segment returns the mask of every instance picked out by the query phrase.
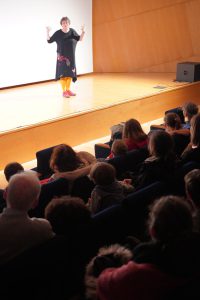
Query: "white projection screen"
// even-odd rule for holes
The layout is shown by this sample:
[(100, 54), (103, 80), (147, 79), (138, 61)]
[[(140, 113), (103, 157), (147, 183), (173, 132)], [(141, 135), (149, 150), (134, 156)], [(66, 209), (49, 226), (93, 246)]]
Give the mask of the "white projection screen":
[(13, 86), (49, 80), (55, 78), (56, 59), (56, 43), (48, 44), (46, 40), (46, 26), (51, 26), (51, 30), (50, 35), (60, 28), (60, 20), (63, 16), (67, 16), (71, 21), (71, 27), (75, 29), (80, 35), (81, 27), (84, 23), (86, 33), (82, 42), (78, 42), (76, 50), (76, 56), (77, 74), (89, 73), (93, 71), (92, 42), (92, 0), (19, 0), (15, 1), (11, 0), (1, 0), (0, 11), (0, 88)]

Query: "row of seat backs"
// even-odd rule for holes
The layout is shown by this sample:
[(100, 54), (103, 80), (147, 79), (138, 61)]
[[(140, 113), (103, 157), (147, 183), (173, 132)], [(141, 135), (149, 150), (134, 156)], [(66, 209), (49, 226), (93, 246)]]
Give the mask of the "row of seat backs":
[(107, 241), (115, 242), (119, 242), (120, 239), (127, 235), (134, 235), (140, 238), (145, 239), (147, 236), (145, 230), (146, 226), (145, 222), (148, 214), (149, 207), (155, 199), (159, 198), (165, 195), (170, 195), (185, 196), (184, 180), (184, 176), (189, 172), (194, 169), (200, 168), (200, 165), (195, 162), (188, 162), (181, 167), (177, 175), (176, 181), (174, 185), (170, 186), (166, 182), (157, 181), (141, 189), (134, 192), (129, 195), (123, 200), (122, 204), (115, 205), (104, 210), (100, 212), (93, 216), (93, 220), (95, 225), (98, 229), (102, 234), (102, 239), (107, 238)]
[(149, 153), (147, 147), (142, 148), (133, 150), (132, 150), (126, 153), (125, 155), (121, 156), (115, 157), (107, 161), (109, 163), (115, 167), (116, 171), (117, 178), (120, 178), (123, 174), (124, 173), (128, 172), (126, 171), (132, 172), (136, 171), (138, 167), (149, 155)]
[[(80, 227), (80, 232), (67, 242), (57, 239), (48, 242), (27, 251), (15, 259), (4, 266), (0, 266), (1, 282), (3, 285), (1, 291), (5, 299), (13, 294), (12, 291), (8, 291), (8, 287), (12, 284), (15, 294), (21, 297), (27, 296), (31, 299), (46, 299), (43, 293), (45, 291), (49, 297), (49, 291), (55, 298), (56, 289), (60, 289), (58, 292), (62, 294), (62, 288), (64, 287), (72, 293), (75, 286), (71, 288), (68, 284), (73, 284), (72, 279), (76, 278), (73, 273), (73, 266), (75, 270), (79, 261), (73, 261), (74, 251), (81, 257), (80, 262), (82, 264), (95, 255), (98, 248), (111, 243), (121, 242), (127, 235), (136, 233), (139, 229), (133, 230), (136, 225), (135, 219), (138, 209), (140, 210), (150, 204), (154, 199), (164, 193), (166, 189), (164, 184), (160, 182), (156, 182), (150, 186), (127, 197), (122, 205), (116, 205), (107, 209), (102, 212), (97, 214), (93, 217), (90, 225), (90, 229), (85, 232)], [(67, 245), (72, 246), (73, 253), (70, 253)], [(71, 260), (60, 260), (71, 256)], [(18, 278), (18, 272), (23, 273), (20, 276), (20, 283)], [(20, 284), (23, 277), (23, 286)], [(35, 276), (39, 270), (39, 276)], [(63, 276), (62, 281), (58, 280)], [(48, 289), (48, 284), (52, 285)], [(35, 284), (32, 283), (34, 279)], [(141, 219), (144, 217), (141, 215)]]
[(86, 204), (91, 194), (91, 193), (94, 187), (94, 183), (86, 176), (78, 178), (74, 181), (72, 189), (69, 189), (69, 184), (68, 180), (64, 178), (60, 178), (54, 181), (52, 181), (41, 186), (41, 191), (38, 204), (36, 208), (32, 209), (29, 213), (30, 216), (39, 217), (44, 217), (44, 212), (45, 208), (51, 200), (55, 197), (60, 197), (65, 195), (69, 195), (69, 194), (74, 197), (80, 197)]
[(53, 150), (57, 145), (47, 148), (43, 149), (36, 152), (36, 154), (37, 166), (35, 170), (39, 173), (41, 174), (40, 179), (42, 179), (50, 177), (53, 173), (52, 169), (50, 167), (50, 160)]

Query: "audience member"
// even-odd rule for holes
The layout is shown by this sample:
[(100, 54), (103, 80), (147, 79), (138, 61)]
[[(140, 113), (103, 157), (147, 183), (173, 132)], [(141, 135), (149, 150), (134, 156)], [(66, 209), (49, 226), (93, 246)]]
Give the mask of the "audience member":
[(123, 156), (127, 153), (128, 149), (127, 145), (125, 144), (123, 140), (117, 139), (113, 142), (111, 149), (111, 154), (106, 158), (108, 159), (115, 158), (113, 157), (119, 156)]
[(133, 187), (129, 183), (118, 181), (116, 179), (116, 173), (115, 168), (111, 165), (105, 162), (97, 162), (92, 168), (90, 173), (90, 177), (96, 185), (91, 194), (91, 198), (88, 204), (91, 210), (92, 214), (94, 214), (108, 207), (121, 202), (124, 198), (127, 193), (133, 191)]
[(53, 180), (62, 177), (68, 179), (71, 183), (70, 190), (71, 190), (73, 183), (73, 181), (80, 177), (84, 176), (89, 174), (91, 167), (92, 164), (96, 162), (96, 161), (95, 157), (91, 154), (87, 152), (83, 151), (76, 153), (73, 149), (73, 148), (68, 145), (64, 144), (63, 144), (56, 146), (53, 150), (53, 152), (50, 161), (50, 166), (54, 173), (51, 177), (52, 178), (46, 179), (41, 181), (42, 184)]
[(86, 225), (90, 222), (91, 218), (89, 209), (86, 206), (82, 199), (68, 196), (63, 196), (61, 197), (52, 199), (45, 209), (45, 218), (51, 223), (53, 230), (56, 234), (62, 235), (66, 235), (71, 234), (75, 231), (77, 227), (81, 226)]
[(182, 154), (181, 157), (182, 162), (185, 163), (190, 161), (194, 161), (198, 163), (200, 163), (200, 114), (196, 114), (191, 120), (190, 137), (190, 142)]
[(127, 146), (128, 147), (128, 151), (136, 149), (139, 149), (144, 147), (147, 146), (148, 141), (148, 137), (144, 132), (139, 122), (135, 119), (131, 119), (127, 121), (126, 121), (124, 126), (123, 135), (123, 140)]
[(16, 162), (12, 162), (8, 164), (7, 164), (4, 169), (4, 174), (7, 181), (9, 182), (9, 181), (11, 177), (12, 176), (20, 172), (23, 172), (24, 170), (24, 168), (20, 163)]
[(24, 251), (29, 248), (53, 237), (54, 234), (48, 221), (44, 219), (30, 218), (29, 217), (27, 212), (32, 208), (36, 206), (37, 204), (40, 192), (40, 184), (36, 174), (31, 171), (27, 171), (12, 176), (9, 182), (7, 196), (7, 206), (0, 215), (0, 264), (5, 263)]
[[(10, 178), (14, 175), (18, 173), (23, 172), (24, 170), (23, 166), (20, 163), (16, 162), (12, 162), (8, 164), (7, 164), (4, 169), (4, 174), (7, 181), (8, 183), (10, 179)], [(6, 200), (7, 194), (7, 188), (5, 188), (3, 195), (4, 200)]]
[(156, 130), (151, 133), (149, 137), (149, 142), (148, 146), (150, 157), (145, 160), (142, 164), (138, 172), (133, 180), (133, 186), (137, 188), (141, 188), (154, 182), (158, 180), (162, 180), (169, 183), (169, 184), (173, 182), (173, 177), (175, 173), (177, 162), (175, 154), (173, 151), (173, 141), (171, 136), (167, 132), (160, 130)]
[(174, 149), (175, 153), (179, 158), (183, 151), (189, 143), (190, 141), (190, 134), (189, 130), (188, 132), (184, 134), (181, 132), (182, 126), (180, 116), (175, 113), (167, 113), (164, 118), (165, 131), (169, 133), (172, 137), (174, 145)]
[[(101, 273), (97, 281), (97, 299), (102, 300), (130, 300), (134, 299), (145, 300), (147, 299), (152, 300), (162, 299), (176, 288), (181, 288), (185, 284), (192, 281), (190, 280), (199, 275), (200, 257), (199, 259), (200, 242), (200, 237), (192, 232), (193, 228), (193, 221), (191, 212), (189, 206), (183, 199), (173, 196), (169, 196), (161, 198), (154, 203), (150, 211), (148, 226), (152, 241), (141, 244), (134, 249), (133, 254), (133, 260), (120, 267), (108, 268)], [(98, 277), (99, 273), (93, 275)]]
[(198, 112), (198, 107), (195, 103), (191, 102), (185, 102), (182, 107), (183, 114), (185, 118), (185, 124), (183, 124), (183, 129), (190, 129), (191, 124), (190, 124), (192, 117), (196, 115)]
[(194, 169), (185, 175), (184, 179), (185, 183), (185, 188), (187, 197), (190, 202), (194, 212), (195, 228), (196, 230), (200, 232), (200, 170), (198, 169)]
[(120, 245), (116, 244), (109, 246), (100, 248), (97, 255), (90, 261), (86, 268), (85, 279), (86, 300), (87, 299), (97, 299), (97, 279), (101, 272), (107, 268), (118, 268), (123, 265), (128, 263), (131, 259), (132, 255), (131, 251)]

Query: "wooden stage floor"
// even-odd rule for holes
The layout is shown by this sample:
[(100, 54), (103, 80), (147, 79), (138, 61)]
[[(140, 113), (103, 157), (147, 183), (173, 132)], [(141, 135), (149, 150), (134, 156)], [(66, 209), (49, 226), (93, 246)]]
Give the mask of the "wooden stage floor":
[(54, 145), (65, 143), (75, 146), (110, 134), (110, 126), (119, 122), (124, 121), (130, 118), (136, 118), (142, 123), (157, 119), (162, 117), (165, 110), (181, 105), (185, 101), (189, 100), (200, 104), (200, 82), (189, 83), (185, 82), (182, 83), (174, 81), (176, 73), (114, 73), (94, 74), (96, 73), (79, 76), (78, 81), (72, 86), (72, 90), (77, 92), (77, 96), (69, 98), (63, 98), (61, 88), (58, 82), (51, 82), (0, 90), (1, 115), (0, 130), (0, 146), (1, 152), (0, 169), (4, 168), (5, 164), (12, 161), (26, 162), (35, 159), (35, 153), (39, 150)]
[(93, 74), (80, 76), (77, 82), (71, 87), (78, 95), (69, 99), (63, 98), (59, 82), (44, 83), (9, 89), (0, 90), (1, 116), (0, 133), (6, 132), (12, 130), (42, 123), (88, 111), (117, 104), (126, 101), (134, 100), (142, 98), (171, 90), (175, 88), (184, 86), (189, 83), (173, 82), (176, 73), (123, 73), (111, 73), (106, 74)]

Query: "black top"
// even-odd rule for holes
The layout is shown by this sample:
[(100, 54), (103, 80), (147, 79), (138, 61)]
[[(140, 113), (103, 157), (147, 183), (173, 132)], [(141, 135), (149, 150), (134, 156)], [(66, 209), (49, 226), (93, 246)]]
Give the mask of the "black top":
[(167, 184), (172, 184), (174, 180), (175, 173), (178, 166), (178, 161), (177, 161), (175, 156), (171, 154), (168, 158), (164, 159), (153, 157), (153, 156), (146, 159), (140, 166), (139, 172), (138, 172), (134, 175), (133, 184), (135, 188), (139, 189), (151, 184), (152, 183), (158, 181), (163, 181), (169, 183)]
[(194, 161), (198, 163), (200, 163), (200, 147), (194, 148), (189, 148), (188, 146), (188, 149), (184, 151), (184, 152), (181, 157), (181, 159), (182, 163), (186, 163), (190, 161)]
[(199, 254), (200, 248), (200, 234), (197, 232), (187, 232), (189, 233), (184, 233), (177, 236), (165, 243), (157, 241), (151, 241), (144, 243), (142, 243), (135, 247), (133, 251), (134, 255), (133, 260), (138, 263), (149, 263), (154, 264), (162, 270), (162, 271), (181, 276), (190, 276), (198, 274), (199, 276), (200, 262), (200, 258)]
[(64, 33), (61, 29), (55, 32), (52, 36), (48, 41), (48, 43), (56, 42), (57, 44), (57, 58), (56, 75), (55, 79), (59, 79), (63, 77), (71, 77), (75, 83), (76, 79), (77, 81), (76, 74), (75, 53), (76, 46), (78, 41), (80, 40), (80, 36), (74, 29), (70, 28), (68, 32)]

